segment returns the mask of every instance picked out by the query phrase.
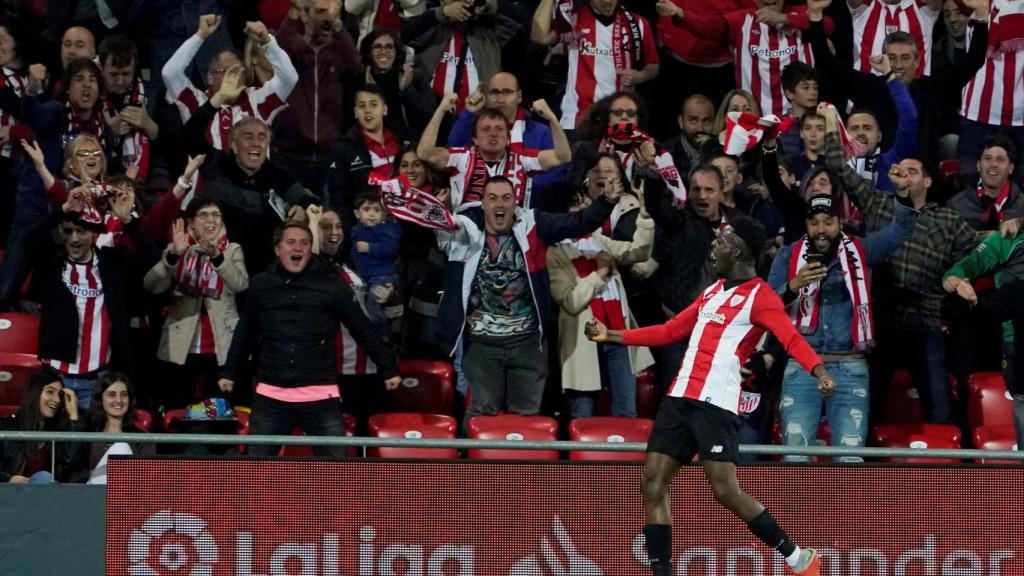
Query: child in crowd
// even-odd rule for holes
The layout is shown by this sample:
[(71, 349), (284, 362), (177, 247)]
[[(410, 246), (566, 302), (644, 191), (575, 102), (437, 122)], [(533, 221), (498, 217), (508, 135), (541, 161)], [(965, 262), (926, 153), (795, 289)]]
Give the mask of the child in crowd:
[(388, 218), (377, 191), (360, 194), (355, 200), (354, 211), (358, 223), (352, 228), (352, 260), (357, 270), (368, 282), (370, 297), (367, 302), (367, 313), (373, 323), (386, 335), (390, 334), (387, 323), (384, 306), (392, 297), (398, 283), (396, 260), (401, 234), (400, 226)]

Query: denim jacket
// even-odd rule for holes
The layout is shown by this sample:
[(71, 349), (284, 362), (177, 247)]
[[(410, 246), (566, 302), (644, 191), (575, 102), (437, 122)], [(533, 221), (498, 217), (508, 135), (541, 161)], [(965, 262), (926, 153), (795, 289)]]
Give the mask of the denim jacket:
[[(841, 354), (852, 353), (854, 349), (852, 330), (853, 307), (850, 295), (842, 275), (842, 268), (837, 258), (833, 258), (827, 265), (828, 271), (820, 290), (820, 308), (817, 331), (803, 336), (816, 352)], [(896, 216), (889, 225), (875, 233), (861, 239), (866, 255), (868, 267), (873, 268), (882, 264), (888, 259), (891, 253), (913, 234), (918, 211), (897, 202)], [(783, 298), (789, 308), (796, 305), (797, 300), (793, 298), (786, 302), (786, 296), (790, 262), (793, 252), (793, 244), (781, 248), (772, 265), (768, 280), (773, 289)]]

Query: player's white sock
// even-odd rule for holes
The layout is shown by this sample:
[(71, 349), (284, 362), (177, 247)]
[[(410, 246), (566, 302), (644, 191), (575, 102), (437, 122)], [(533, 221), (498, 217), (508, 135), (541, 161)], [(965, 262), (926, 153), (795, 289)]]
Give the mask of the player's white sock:
[(795, 546), (794, 552), (785, 558), (787, 563), (791, 568), (795, 568), (800, 558), (801, 553), (801, 549), (799, 546)]

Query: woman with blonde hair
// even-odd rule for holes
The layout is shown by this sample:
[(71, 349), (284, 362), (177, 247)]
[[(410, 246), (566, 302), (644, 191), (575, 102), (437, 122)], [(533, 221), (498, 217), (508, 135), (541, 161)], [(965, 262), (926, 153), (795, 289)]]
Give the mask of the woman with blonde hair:
[(730, 112), (746, 112), (761, 117), (760, 107), (756, 100), (750, 92), (740, 89), (733, 89), (726, 94), (717, 110), (712, 128), (712, 133), (719, 135), (720, 142), (724, 142), (724, 133), (726, 126), (726, 114)]

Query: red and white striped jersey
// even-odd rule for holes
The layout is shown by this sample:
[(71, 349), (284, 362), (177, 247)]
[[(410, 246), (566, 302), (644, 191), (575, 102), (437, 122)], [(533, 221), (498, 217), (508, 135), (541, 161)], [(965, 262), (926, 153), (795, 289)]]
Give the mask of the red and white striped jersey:
[[(470, 47), (466, 42), (466, 36), (463, 27), (453, 28), (452, 35), (437, 64), (432, 82), (433, 91), (438, 98), (442, 98), (444, 94), (453, 92), (459, 95), (457, 107), (461, 111), (467, 96), (476, 90), (480, 82), (479, 74)], [(460, 59), (463, 50), (465, 50), (465, 60), (463, 70), (459, 76)], [(457, 75), (459, 81), (456, 87), (456, 80)]]
[[(0, 67), (2, 74), (0, 77), (0, 86), (5, 86), (10, 87), (14, 94), (20, 98), (24, 97), (27, 80), (26, 76), (18, 73), (6, 67)], [(20, 110), (13, 111), (0, 109), (0, 128), (8, 128), (18, 123), (12, 112), (20, 115)], [(0, 147), (0, 156), (10, 159), (13, 149), (10, 139), (7, 139)]]
[(781, 72), (790, 63), (801, 61), (813, 66), (814, 62), (811, 46), (803, 42), (800, 30), (788, 27), (782, 29), (763, 23), (757, 23), (754, 10), (730, 12), (723, 17), (728, 21), (734, 54), (737, 86), (750, 92), (758, 102), (763, 113), (781, 116), (788, 111), (789, 105), (783, 94), (781, 82)]
[(109, 363), (111, 355), (109, 338), (110, 334), (110, 322), (105, 304), (103, 288), (98, 265), (99, 256), (95, 253), (90, 261), (83, 264), (66, 260), (61, 278), (75, 301), (78, 313), (78, 340), (76, 358), (73, 364), (53, 359), (40, 359), (45, 363), (65, 374), (74, 375), (89, 373), (100, 369)]
[[(298, 75), (287, 54), (273, 39), (263, 48), (275, 75), (260, 88), (253, 87), (247, 88), (233, 105), (220, 107), (208, 131), (207, 137), (216, 151), (228, 148), (228, 132), (235, 123), (247, 116), (257, 116), (268, 124), (272, 123), (277, 114), (287, 106), (287, 100), (298, 79)], [(197, 36), (192, 36), (182, 44), (165, 65), (162, 75), (166, 88), (166, 101), (177, 106), (183, 124), (187, 122), (193, 112), (208, 101), (209, 95), (192, 84), (187, 75), (188, 67), (204, 41)]]
[(447, 172), (450, 178), (449, 184), (453, 211), (457, 210), (464, 203), (481, 201), (484, 186), (489, 178), (500, 175), (509, 178), (513, 185), (518, 206), (530, 207), (530, 196), (532, 192), (532, 177), (543, 170), (538, 157), (539, 150), (533, 149), (508, 150), (502, 160), (497, 163), (487, 163), (480, 156), (475, 146), (450, 148)]
[(661, 346), (678, 341), (689, 335), (689, 344), (677, 376), (667, 394), (704, 401), (735, 413), (739, 412), (742, 380), (740, 371), (766, 329), (776, 336), (790, 355), (809, 371), (822, 361), (792, 325), (780, 299), (762, 279), (754, 278), (727, 289), (724, 280), (720, 280), (705, 290), (695, 302), (665, 324), (623, 332), (623, 344), (633, 346)]
[(892, 32), (901, 31), (910, 34), (916, 42), (920, 57), (917, 76), (930, 74), (933, 28), (941, 12), (931, 10), (922, 0), (901, 0), (893, 5), (883, 0), (866, 0), (856, 8), (850, 8), (854, 35), (853, 46), (853, 59), (855, 69), (865, 73), (871, 73), (870, 56), (883, 53), (884, 38)]
[[(643, 17), (618, 9), (614, 22), (606, 25), (597, 20), (588, 5), (573, 11), (571, 3), (560, 3), (556, 9), (563, 12), (554, 18), (555, 28), (561, 42), (566, 43), (568, 50), (568, 74), (565, 94), (562, 101), (560, 125), (565, 129), (574, 129), (590, 106), (596, 101), (622, 88), (618, 70), (629, 69), (639, 70), (650, 64), (659, 62), (654, 35), (648, 22)], [(634, 38), (634, 26), (640, 38)]]
[[(969, 120), (985, 124), (1005, 126), (1024, 126), (1024, 2), (1017, 0), (992, 0), (990, 13), (988, 51), (985, 63), (962, 91), (962, 105), (960, 114)], [(968, 44), (971, 39), (973, 30), (969, 24), (968, 29)]]
[[(360, 346), (343, 324), (339, 324), (339, 332), (337, 342), (337, 357), (338, 373), (345, 375), (354, 375), (377, 374), (377, 366), (368, 356), (364, 347)], [(360, 276), (346, 265), (342, 265), (339, 270), (340, 277), (352, 288), (358, 303), (365, 313), (365, 304), (367, 296), (367, 286)]]
[(211, 319), (203, 303), (199, 313), (199, 317), (189, 350), (189, 354), (216, 354), (216, 347)]

